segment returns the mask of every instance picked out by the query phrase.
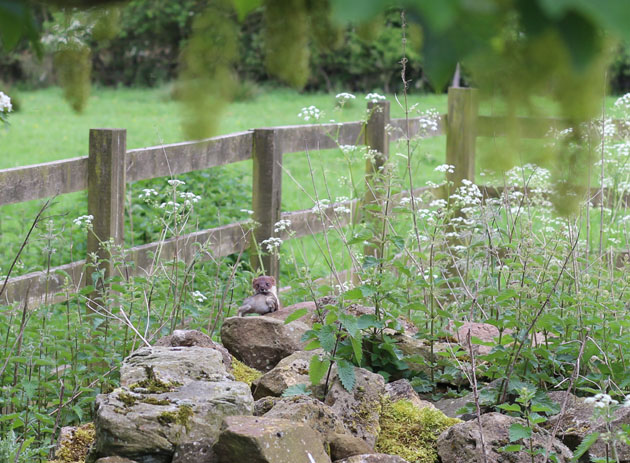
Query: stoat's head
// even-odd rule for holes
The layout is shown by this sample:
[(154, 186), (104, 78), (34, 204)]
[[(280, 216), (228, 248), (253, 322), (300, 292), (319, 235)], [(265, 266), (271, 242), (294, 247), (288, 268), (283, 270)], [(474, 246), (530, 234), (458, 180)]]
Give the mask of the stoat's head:
[(265, 294), (273, 292), (273, 288), (277, 285), (274, 277), (268, 276), (261, 276), (254, 279), (252, 284), (254, 289), (255, 293), (259, 294), (260, 293)]

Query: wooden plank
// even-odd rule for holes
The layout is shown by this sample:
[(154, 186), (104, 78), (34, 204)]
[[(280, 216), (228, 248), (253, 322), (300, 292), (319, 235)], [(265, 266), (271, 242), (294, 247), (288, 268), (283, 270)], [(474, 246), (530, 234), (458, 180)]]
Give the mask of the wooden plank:
[(475, 170), (475, 150), (477, 131), (478, 105), (478, 90), (470, 88), (452, 88), (448, 89), (448, 105), (446, 151), (446, 163), (455, 167), (454, 173), (447, 173), (447, 179), (453, 183), (454, 188), (460, 186), (463, 179), (467, 179), (474, 182)]
[(513, 134), (521, 138), (544, 138), (551, 129), (562, 130), (570, 126), (569, 121), (565, 119), (553, 118), (544, 118), (522, 117), (509, 118), (502, 116), (478, 116), (477, 125), (477, 136), (493, 137), (506, 136), (509, 134)]
[(10, 204), (45, 198), (60, 194), (70, 193), (87, 189), (87, 156), (64, 160), (0, 170), (0, 205)]
[(127, 181), (134, 181), (180, 174), (251, 159), (252, 153), (253, 131), (245, 131), (216, 137), (205, 140), (179, 143), (131, 150), (127, 151)]
[[(407, 138), (407, 122), (405, 118), (398, 118), (396, 119), (391, 119), (390, 124), (390, 132), (389, 130), (390, 141), (395, 141)], [(437, 130), (428, 132), (427, 134), (422, 136), (421, 138), (428, 138), (445, 134), (446, 130), (446, 125), (447, 115), (440, 115), (440, 118)], [(409, 118), (409, 138), (413, 138), (420, 132), (422, 120), (424, 118), (418, 117)]]
[(30, 309), (46, 303), (58, 303), (66, 300), (65, 295), (57, 295), (66, 287), (65, 274), (68, 274), (70, 278), (67, 285), (71, 294), (84, 285), (84, 270), (85, 261), (81, 260), (51, 268), (49, 272), (34, 272), (9, 279), (8, 284), (2, 297), (3, 303), (10, 304), (16, 302), (23, 302), (27, 293), (29, 297), (28, 305)]
[(276, 129), (256, 129), (254, 133), (254, 144), (252, 190), (253, 218), (259, 224), (254, 232), (256, 242), (251, 254), (251, 263), (254, 268), (259, 268), (262, 260), (263, 271), (267, 275), (273, 276), (279, 282), (279, 261), (277, 253), (267, 253), (258, 259), (257, 250), (266, 251), (262, 243), (266, 240), (274, 236), (275, 225), (280, 219), (282, 191), (282, 151), (279, 145)]
[(143, 274), (148, 273), (154, 264), (154, 256), (159, 250), (161, 260), (171, 260), (177, 258), (189, 263), (198, 251), (200, 245), (206, 245), (207, 251), (203, 253), (205, 257), (201, 260), (206, 260), (212, 257), (217, 258), (240, 252), (249, 246), (250, 237), (247, 229), (242, 222), (191, 233), (175, 238), (171, 238), (161, 243), (155, 242), (133, 247), (127, 251), (131, 260), (135, 263), (134, 273)]
[(363, 124), (361, 121), (343, 123), (284, 126), (272, 128), (277, 132), (279, 149), (283, 153), (301, 152), (307, 149), (311, 151), (335, 148), (340, 145), (364, 145)]

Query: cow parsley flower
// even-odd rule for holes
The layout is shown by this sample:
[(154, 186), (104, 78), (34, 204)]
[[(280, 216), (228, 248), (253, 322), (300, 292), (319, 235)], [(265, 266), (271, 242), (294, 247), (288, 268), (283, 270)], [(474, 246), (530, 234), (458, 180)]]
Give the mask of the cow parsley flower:
[(207, 298), (204, 294), (197, 290), (196, 290), (191, 293), (194, 300), (199, 303), (203, 303)]
[(322, 117), (324, 113), (315, 106), (311, 105), (312, 106), (302, 108), (302, 109), (298, 115), (298, 118), (302, 119), (307, 122), (311, 120), (318, 121)]
[(434, 168), (434, 171), (438, 172), (449, 173), (454, 173), (455, 165), (443, 164)]
[(386, 97), (377, 93), (368, 93), (365, 97), (366, 100), (371, 102), (373, 103), (377, 103), (375, 102), (386, 100)]
[(277, 233), (287, 230), (288, 230), (291, 225), (291, 220), (286, 219), (282, 219), (274, 224), (274, 232)]
[(275, 237), (271, 237), (261, 242), (261, 246), (263, 246), (266, 250), (266, 251), (270, 253), (275, 251), (275, 250), (279, 248), (283, 241), (282, 239)]
[(93, 219), (94, 219), (93, 215), (83, 215), (74, 219), (73, 222), (76, 226), (83, 227), (91, 227)]
[(12, 111), (12, 107), (11, 98), (7, 95), (4, 93), (0, 91), (0, 112), (3, 112), (8, 113)]

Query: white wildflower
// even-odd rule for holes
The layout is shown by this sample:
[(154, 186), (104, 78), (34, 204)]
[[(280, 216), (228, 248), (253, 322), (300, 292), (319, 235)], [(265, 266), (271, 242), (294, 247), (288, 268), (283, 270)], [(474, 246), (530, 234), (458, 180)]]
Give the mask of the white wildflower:
[(330, 206), (330, 202), (329, 200), (324, 198), (316, 202), (312, 209), (312, 212), (316, 213), (321, 214), (325, 213), (325, 209), (329, 207)]
[(300, 112), (297, 117), (307, 122), (312, 119), (316, 121), (323, 117), (323, 112), (316, 107), (312, 105), (311, 106), (302, 108)]
[(276, 237), (272, 237), (270, 238), (265, 240), (261, 242), (261, 246), (265, 248), (267, 252), (271, 253), (272, 252), (279, 248), (283, 241), (282, 239)]
[(382, 101), (386, 99), (386, 97), (377, 93), (368, 93), (365, 97), (366, 100), (371, 102), (375, 103), (379, 101)]
[(287, 230), (288, 230), (291, 225), (291, 221), (287, 219), (282, 219), (274, 224), (274, 232), (277, 233)]
[(180, 192), (179, 195), (180, 198), (184, 199), (184, 205), (189, 207), (194, 203), (198, 203), (201, 199), (201, 197), (191, 192)]
[(335, 98), (338, 100), (339, 104), (343, 105), (349, 101), (356, 99), (355, 95), (346, 92), (342, 92), (342, 93), (337, 94)]
[(0, 91), (0, 112), (4, 112), (8, 113), (12, 111), (12, 107), (11, 98), (7, 95), (4, 93)]
[(434, 171), (438, 172), (449, 173), (454, 173), (455, 166), (447, 164), (443, 164), (434, 168)]
[(254, 211), (246, 209), (240, 209), (240, 212), (244, 213), (251, 216), (252, 215), (254, 214)]
[(169, 185), (175, 188), (176, 188), (181, 185), (184, 185), (185, 183), (186, 182), (176, 179), (171, 179), (167, 181)]
[(90, 227), (94, 218), (93, 215), (83, 215), (74, 219), (73, 222), (76, 226), (83, 227), (83, 226), (88, 227)]
[(203, 303), (207, 298), (204, 294), (199, 291), (196, 290), (192, 292), (192, 296), (195, 301), (199, 303)]
[(157, 196), (158, 192), (154, 189), (145, 189), (147, 188), (143, 189), (141, 194), (139, 194), (138, 198), (143, 199), (146, 201), (150, 200), (153, 196)]

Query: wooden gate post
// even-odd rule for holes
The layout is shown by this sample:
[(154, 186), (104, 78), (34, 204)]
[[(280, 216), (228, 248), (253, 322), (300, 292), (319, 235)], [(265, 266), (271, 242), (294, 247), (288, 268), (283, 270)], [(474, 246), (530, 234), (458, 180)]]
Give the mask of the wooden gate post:
[[(92, 225), (92, 230), (88, 231), (87, 242), (87, 254), (96, 253), (102, 263), (99, 269), (105, 269), (105, 279), (112, 275), (113, 267), (109, 253), (100, 244), (113, 238), (114, 244), (120, 245), (124, 244), (124, 206), (126, 182), (126, 129), (91, 129), (89, 137), (88, 176), (88, 214), (93, 216)], [(91, 269), (88, 273), (86, 280), (87, 284), (93, 284)]]
[[(389, 136), (386, 129), (387, 125), (390, 124), (390, 101), (380, 101), (376, 102), (369, 102), (367, 106), (369, 115), (365, 130), (365, 143), (368, 149), (374, 152), (373, 162), (369, 157), (366, 163), (366, 170), (365, 174), (366, 188), (366, 193), (363, 202), (364, 206), (379, 205), (383, 199), (377, 190), (380, 188), (374, 177), (378, 174), (389, 158)], [(378, 243), (372, 243), (365, 246), (364, 251), (364, 255), (378, 257)], [(365, 216), (366, 220), (376, 221), (374, 212), (366, 209)]]
[(282, 152), (280, 148), (276, 129), (254, 129), (254, 135), (252, 205), (253, 203), (254, 220), (260, 224), (255, 230), (251, 261), (253, 268), (260, 268), (260, 262), (257, 251), (266, 253), (261, 257), (264, 273), (275, 278), (279, 282), (279, 264), (277, 247), (273, 252), (268, 252), (262, 242), (274, 236), (274, 226), (280, 220), (281, 214), (282, 179)]
[(454, 173), (447, 173), (447, 180), (453, 182), (453, 186), (449, 187), (451, 191), (461, 185), (463, 178), (475, 182), (475, 149), (477, 132), (478, 100), (478, 90), (471, 88), (456, 88), (450, 87), (448, 91), (448, 109), (446, 133), (446, 163), (454, 166)]

